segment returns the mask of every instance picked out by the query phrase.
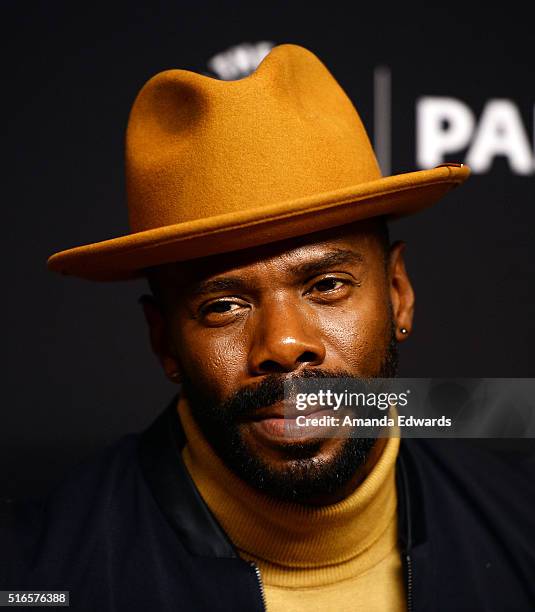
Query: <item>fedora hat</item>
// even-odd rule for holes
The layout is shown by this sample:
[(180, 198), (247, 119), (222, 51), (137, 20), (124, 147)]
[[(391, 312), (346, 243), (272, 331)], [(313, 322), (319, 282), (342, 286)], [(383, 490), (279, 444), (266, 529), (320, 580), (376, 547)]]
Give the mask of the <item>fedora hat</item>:
[(361, 119), (350, 100), (322, 62), (311, 52), (297, 45), (285, 44), (273, 48), (251, 76), (235, 81), (222, 81), (185, 70), (170, 70), (157, 74), (144, 85), (133, 104), (126, 134), (126, 185), (131, 234), (65, 250), (49, 257), (48, 265), (51, 270), (92, 280), (120, 280), (139, 277), (147, 267), (243, 249), (305, 234), (376, 216), (396, 217), (411, 214), (431, 205), (468, 177), (469, 169), (461, 164), (447, 164), (431, 169), (383, 177)]

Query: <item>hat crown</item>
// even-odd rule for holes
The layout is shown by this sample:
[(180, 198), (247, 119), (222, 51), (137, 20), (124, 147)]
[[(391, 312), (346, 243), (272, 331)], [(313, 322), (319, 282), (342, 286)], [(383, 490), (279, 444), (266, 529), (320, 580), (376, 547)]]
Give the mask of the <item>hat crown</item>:
[(329, 71), (314, 54), (297, 45), (280, 45), (271, 51), (252, 75), (237, 81), (221, 81), (183, 70), (167, 70), (150, 79), (140, 92), (132, 108), (127, 131), (126, 148), (127, 193), (131, 230), (136, 232), (294, 200), (375, 180), (381, 176), (374, 153), (357, 111)]

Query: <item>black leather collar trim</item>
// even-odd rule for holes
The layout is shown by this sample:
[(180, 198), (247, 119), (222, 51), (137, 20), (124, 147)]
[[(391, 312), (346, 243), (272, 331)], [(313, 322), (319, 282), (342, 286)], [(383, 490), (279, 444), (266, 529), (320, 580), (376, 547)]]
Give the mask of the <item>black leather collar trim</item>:
[(186, 441), (177, 411), (178, 396), (175, 396), (167, 408), (141, 436), (139, 452), (142, 471), (159, 507), (187, 550), (194, 556), (224, 558), (238, 558), (237, 554), (229, 539), (201, 497), (182, 460), (181, 451)]
[(425, 516), (425, 511), (418, 468), (410, 451), (411, 440), (402, 438), (396, 465), (396, 483), (398, 498), (398, 536), (402, 550), (408, 552), (415, 546), (423, 544), (427, 539), (427, 532)]

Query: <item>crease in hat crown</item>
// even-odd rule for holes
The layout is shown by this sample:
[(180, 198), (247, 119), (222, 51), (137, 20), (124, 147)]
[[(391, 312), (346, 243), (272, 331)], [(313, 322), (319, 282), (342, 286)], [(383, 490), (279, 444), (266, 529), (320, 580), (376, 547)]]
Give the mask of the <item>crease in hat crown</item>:
[(398, 216), (411, 214), (430, 205), (467, 178), (470, 169), (460, 164), (382, 178), (369, 138), (354, 105), (322, 62), (311, 52), (297, 45), (285, 44), (273, 48), (252, 75), (236, 81), (222, 81), (184, 70), (167, 70), (151, 78), (140, 91), (133, 104), (127, 128), (125, 157), (127, 198), (131, 234), (73, 248), (52, 255), (47, 262), (51, 270), (95, 280), (122, 280), (140, 276), (146, 267), (237, 250), (318, 231), (376, 215)]
[(127, 130), (126, 151), (127, 194), (131, 229), (135, 232), (313, 195), (380, 178), (380, 173), (372, 148), (357, 112), (344, 92), (321, 62), (309, 51), (293, 45), (281, 45), (269, 53), (253, 74), (239, 81), (221, 81), (183, 70), (170, 70), (156, 75), (144, 86), (133, 105)]

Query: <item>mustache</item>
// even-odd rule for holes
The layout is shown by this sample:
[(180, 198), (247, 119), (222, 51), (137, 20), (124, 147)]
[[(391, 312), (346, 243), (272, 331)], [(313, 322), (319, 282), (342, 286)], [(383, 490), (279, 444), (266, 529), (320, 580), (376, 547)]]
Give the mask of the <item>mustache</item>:
[(218, 414), (226, 420), (228, 424), (254, 419), (260, 409), (268, 407), (285, 400), (285, 383), (308, 379), (345, 378), (358, 378), (345, 370), (331, 370), (315, 368), (310, 370), (304, 370), (297, 374), (269, 374), (259, 383), (243, 387), (218, 406)]

